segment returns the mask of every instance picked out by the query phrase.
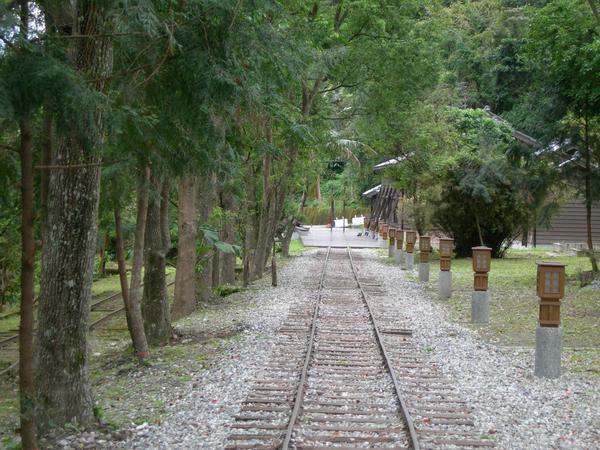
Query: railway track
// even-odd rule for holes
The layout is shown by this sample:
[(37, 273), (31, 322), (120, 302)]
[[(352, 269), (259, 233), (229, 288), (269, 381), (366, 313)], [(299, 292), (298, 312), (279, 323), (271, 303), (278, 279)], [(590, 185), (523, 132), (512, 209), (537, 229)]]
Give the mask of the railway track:
[(378, 277), (362, 272), (349, 248), (343, 251), (328, 248), (318, 278), (315, 298), (313, 303), (299, 306), (292, 310), (278, 333), (270, 362), (261, 370), (231, 427), (232, 431), (225, 441), (225, 450), (244, 449), (285, 449), (321, 450), (326, 448), (445, 449), (494, 447), (493, 443), (483, 439), (475, 429), (470, 410), (453, 391), (450, 380), (445, 379), (433, 365), (427, 363), (419, 350), (411, 342), (411, 330), (404, 327), (401, 314), (386, 294)]
[[(122, 300), (121, 292), (117, 292), (91, 302), (90, 310), (90, 319), (89, 330), (91, 331), (98, 327), (112, 318), (124, 312), (124, 307)], [(13, 371), (18, 367), (18, 333), (12, 334), (0, 335), (0, 377)], [(167, 287), (172, 286), (175, 282), (174, 280), (167, 283)]]

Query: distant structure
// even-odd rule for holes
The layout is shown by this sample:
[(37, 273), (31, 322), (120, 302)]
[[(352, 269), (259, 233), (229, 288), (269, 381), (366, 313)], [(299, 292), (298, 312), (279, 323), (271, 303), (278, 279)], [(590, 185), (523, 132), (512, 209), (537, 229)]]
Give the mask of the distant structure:
[[(577, 248), (580, 243), (582, 248), (587, 239), (585, 203), (581, 198), (573, 198), (561, 206), (551, 219), (548, 227), (537, 228), (531, 229), (525, 237), (528, 244), (539, 245), (544, 245), (562, 243), (575, 244), (571, 246)], [(563, 152), (567, 155), (571, 141), (559, 142), (554, 142), (545, 147), (537, 140), (519, 131), (515, 130), (510, 123), (493, 113), (487, 105), (484, 109), (491, 118), (499, 122), (507, 124), (513, 128), (513, 137), (520, 142), (536, 149), (535, 155), (540, 156), (546, 153)], [(597, 203), (592, 206), (592, 238), (596, 245), (600, 244), (600, 205)], [(574, 155), (560, 163), (559, 167), (576, 162), (578, 152), (574, 151)]]
[[(380, 222), (393, 223), (397, 223), (404, 227), (406, 220), (403, 205), (404, 193), (394, 188), (389, 180), (382, 176), (382, 183), (362, 193), (362, 197), (370, 201), (370, 215), (371, 225), (377, 226)], [(382, 162), (373, 166), (373, 171), (377, 172), (391, 166), (398, 164), (406, 158), (406, 156), (399, 156)], [(400, 201), (400, 213), (398, 210), (398, 205)]]
[[(551, 219), (548, 227), (534, 228), (528, 231), (527, 236), (522, 236), (524, 241), (532, 245), (546, 245), (560, 243), (567, 243), (576, 248), (587, 240), (585, 213), (585, 204), (581, 199), (573, 198), (560, 207)], [(403, 209), (404, 193), (393, 188), (390, 181), (383, 177), (381, 184), (377, 185), (362, 193), (362, 197), (369, 200), (371, 217), (376, 223), (383, 221), (390, 223), (397, 223), (404, 227), (410, 228), (411, 220)], [(501, 117), (493, 113), (487, 105), (484, 110), (493, 120), (510, 126), (513, 130), (512, 134), (514, 139), (527, 146), (536, 149), (535, 155), (539, 156), (545, 153), (559, 151), (564, 146), (555, 143), (545, 147), (536, 139), (515, 129), (511, 124)], [(600, 245), (600, 204), (595, 203), (592, 210), (592, 231), (593, 239), (596, 245)], [(400, 163), (412, 154), (403, 155), (375, 164), (372, 171), (377, 172)], [(561, 166), (573, 162), (573, 157), (561, 163)]]

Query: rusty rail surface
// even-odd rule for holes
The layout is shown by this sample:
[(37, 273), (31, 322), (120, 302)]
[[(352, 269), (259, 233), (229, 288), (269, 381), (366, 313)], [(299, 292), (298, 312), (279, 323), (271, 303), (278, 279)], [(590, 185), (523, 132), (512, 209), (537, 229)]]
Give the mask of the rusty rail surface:
[(293, 432), (293, 429), (303, 403), (304, 391), (313, 350), (316, 331), (317, 318), (322, 297), (323, 288), (323, 284), (327, 266), (329, 259), (331, 247), (328, 247), (319, 282), (319, 291), (312, 318), (311, 332), (310, 334), (308, 347), (301, 376), (295, 396), (295, 401), (291, 416), (288, 425), (285, 437), (281, 449), (288, 450)]
[(387, 351), (382, 338), (370, 305), (357, 273), (352, 256), (350, 247), (347, 247), (347, 251), (350, 261), (350, 263), (354, 277), (357, 283), (363, 299), (367, 307), (375, 332), (377, 340), (379, 346), (389, 373), (393, 381), (396, 393), (405, 422), (409, 432), (412, 448), (415, 450), (420, 450), (419, 442), (412, 418), (402, 394), (400, 386)]

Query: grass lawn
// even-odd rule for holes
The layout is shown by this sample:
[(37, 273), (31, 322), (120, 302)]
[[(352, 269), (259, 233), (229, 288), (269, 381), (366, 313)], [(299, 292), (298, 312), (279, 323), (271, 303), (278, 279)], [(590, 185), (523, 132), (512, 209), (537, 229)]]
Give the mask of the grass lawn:
[(292, 239), (290, 243), (289, 251), (290, 255), (301, 255), (302, 253), (306, 248), (300, 239)]
[[(535, 346), (535, 332), (538, 316), (538, 298), (536, 294), (536, 262), (543, 261), (561, 262), (566, 264), (567, 283), (561, 309), (564, 355), (567, 359), (567, 370), (600, 376), (600, 290), (591, 286), (582, 287), (578, 277), (581, 272), (591, 270), (591, 265), (587, 257), (557, 256), (543, 249), (511, 249), (503, 259), (492, 259), (489, 285), (491, 297), (490, 322), (487, 326), (470, 324), (470, 303), (473, 286), (472, 262), (470, 258), (456, 259), (452, 261), (453, 295), (450, 300), (440, 300), (437, 296), (437, 284), (439, 273), (438, 259), (433, 256), (431, 264), (431, 280), (425, 287), (432, 300), (446, 308), (451, 320), (462, 323), (475, 330), (484, 339), (497, 345), (529, 349)], [(415, 271), (410, 277), (417, 281), (416, 266)]]
[[(128, 342), (129, 334), (126, 324), (124, 313), (121, 315), (117, 315), (90, 334), (89, 340), (92, 366), (91, 374), (94, 386), (102, 385), (105, 371), (100, 368), (106, 353), (123, 352), (123, 342)], [(14, 431), (18, 425), (18, 409), (17, 384), (15, 378), (5, 376), (0, 381), (0, 448), (5, 448), (15, 435)], [(93, 303), (114, 293), (120, 291), (120, 284), (118, 275), (113, 275), (94, 281), (92, 288)], [(14, 315), (4, 319), (0, 319), (0, 332), (16, 333), (18, 329), (19, 315)], [(16, 356), (16, 347), (15, 351), (0, 355), (0, 361), (7, 362), (2, 367), (13, 361)], [(175, 268), (167, 267), (166, 272), (168, 277), (167, 282), (174, 280)], [(173, 301), (173, 285), (168, 290), (169, 300)], [(112, 307), (122, 301), (120, 297), (109, 303)], [(96, 314), (105, 314), (92, 312), (92, 318)], [(6, 356), (6, 361), (2, 360), (2, 356)], [(165, 354), (170, 350), (164, 350)]]

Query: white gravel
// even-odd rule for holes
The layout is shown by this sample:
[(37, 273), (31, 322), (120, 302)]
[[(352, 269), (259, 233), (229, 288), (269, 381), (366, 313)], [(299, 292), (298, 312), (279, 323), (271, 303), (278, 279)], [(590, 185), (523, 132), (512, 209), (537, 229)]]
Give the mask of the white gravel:
[[(391, 267), (378, 250), (353, 250), (353, 254), (360, 254), (364, 258), (357, 263), (367, 272), (384, 273), (394, 269), (394, 277), (385, 276), (384, 286), (388, 296), (393, 296), (403, 307), (407, 326), (413, 330), (413, 342), (424, 350), (454, 384), (460, 396), (472, 406), (477, 428), (495, 437), (499, 449), (600, 449), (600, 394), (598, 381), (566, 374), (557, 380), (544, 380), (533, 377), (533, 351), (514, 351), (484, 342), (471, 330), (448, 320), (443, 307), (433, 302), (418, 283), (408, 281), (399, 268)], [(282, 323), (290, 307), (312, 299), (316, 290), (307, 280), (321, 268), (321, 262), (315, 258), (316, 251), (309, 251), (280, 268), (278, 288), (271, 288), (268, 277), (256, 285), (260, 288), (250, 292), (258, 306), (247, 311), (242, 321), (245, 328), (243, 337), (233, 343), (209, 368), (198, 373), (193, 381), (170, 395), (180, 400), (168, 402), (165, 418), (160, 425), (140, 425), (130, 431), (126, 442), (108, 442), (90, 438), (90, 448), (105, 448), (218, 449), (230, 431), (228, 427), (248, 392), (251, 382), (268, 358), (273, 345), (275, 332)], [(73, 440), (67, 438), (65, 447), (79, 447)], [(81, 443), (87, 439), (79, 435), (76, 442)]]
[(277, 288), (270, 287), (270, 277), (266, 277), (252, 287), (265, 287), (249, 293), (259, 306), (249, 311), (243, 321), (246, 327), (243, 338), (237, 342), (220, 357), (220, 361), (206, 371), (199, 373), (197, 379), (188, 387), (175, 407), (168, 410), (166, 418), (160, 426), (138, 426), (128, 441), (118, 446), (122, 448), (214, 449), (222, 448), (222, 442), (230, 431), (228, 427), (248, 392), (252, 381), (268, 359), (275, 340), (273, 335), (283, 322), (291, 305), (308, 301), (315, 291), (307, 289), (306, 281), (311, 275), (310, 271), (319, 269), (322, 263), (315, 258), (316, 251), (308, 251), (302, 257), (295, 258), (279, 269)]
[[(449, 321), (443, 307), (432, 302), (418, 282), (407, 281), (403, 271), (393, 266), (394, 277), (385, 277), (384, 284), (387, 292), (393, 294), (401, 305), (412, 330), (415, 344), (427, 349), (432, 361), (436, 362), (445, 375), (455, 382), (455, 386), (463, 399), (475, 408), (474, 414), (477, 428), (496, 436), (495, 442), (503, 449), (600, 449), (600, 384), (597, 379), (578, 377), (567, 373), (557, 380), (540, 379), (533, 376), (534, 351), (513, 351), (484, 342), (471, 330)], [(359, 265), (369, 265), (368, 270), (387, 273), (391, 267), (380, 254), (369, 250), (355, 251), (366, 257)]]

